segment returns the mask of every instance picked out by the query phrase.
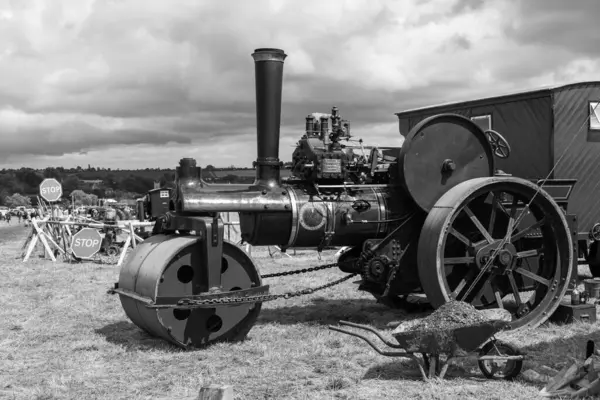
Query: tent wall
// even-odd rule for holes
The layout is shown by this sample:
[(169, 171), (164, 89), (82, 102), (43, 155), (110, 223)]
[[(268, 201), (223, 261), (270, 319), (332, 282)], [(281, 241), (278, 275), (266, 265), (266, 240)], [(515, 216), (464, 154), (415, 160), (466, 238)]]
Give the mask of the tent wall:
[(557, 163), (554, 178), (567, 178), (578, 179), (569, 201), (569, 212), (578, 214), (578, 231), (583, 232), (589, 231), (595, 222), (600, 222), (600, 131), (593, 131), (589, 129), (589, 101), (600, 101), (600, 85), (589, 84), (558, 90), (554, 93), (554, 159)]
[(432, 115), (442, 113), (456, 113), (469, 118), (484, 115), (491, 115), (492, 123), (492, 128), (505, 137), (511, 145), (512, 153), (508, 159), (496, 159), (496, 167), (506, 172), (522, 178), (531, 179), (546, 177), (552, 168), (554, 153), (552, 143), (553, 120), (551, 91), (546, 91), (541, 94), (523, 99), (505, 99), (501, 102), (495, 103), (486, 102), (481, 104), (471, 102), (468, 106), (459, 104), (448, 107), (425, 110), (405, 115), (399, 114), (401, 134), (405, 135), (421, 120)]

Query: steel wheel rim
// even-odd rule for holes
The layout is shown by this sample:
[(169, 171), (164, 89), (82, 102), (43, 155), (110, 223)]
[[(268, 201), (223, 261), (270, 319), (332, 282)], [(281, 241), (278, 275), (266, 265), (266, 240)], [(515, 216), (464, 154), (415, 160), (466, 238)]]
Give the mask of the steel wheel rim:
[[(480, 254), (475, 245), (471, 250), (464, 239), (474, 244), (484, 242), (486, 238), (480, 228), (474, 223), (465, 232), (465, 222), (475, 216), (494, 242), (499, 237), (496, 231), (490, 234), (487, 220), (475, 210), (478, 200), (492, 192), (506, 192), (521, 196), (527, 204), (537, 190), (537, 186), (518, 178), (485, 178), (465, 182), (453, 191), (462, 193), (447, 193), (455, 202), (452, 212), (437, 211), (438, 220), (431, 232), (439, 236), (422, 247), (420, 242), (419, 254), (433, 251), (435, 255), (435, 271), (431, 270), (431, 259), (424, 257), (429, 265), (423, 265), (420, 258), (419, 271), (423, 288), (432, 303), (436, 308), (451, 298), (466, 301), (481, 308), (498, 307), (499, 303), (513, 314), (511, 328), (515, 329), (527, 326), (534, 327), (544, 322), (558, 306), (567, 288), (571, 276), (572, 244), (565, 218), (547, 193), (539, 191), (531, 203), (531, 213), (512, 235), (510, 257), (503, 254), (496, 254), (493, 273), (484, 272), (480, 284), (470, 287), (487, 262), (477, 262)], [(538, 223), (542, 238), (533, 241), (523, 233), (534, 231)], [(499, 256), (508, 261), (509, 266), (496, 266)], [(530, 287), (529, 294), (525, 299), (521, 292)], [(537, 258), (538, 268), (532, 268), (532, 259)], [(513, 208), (506, 217), (506, 229)], [(496, 218), (504, 211), (497, 207)], [(439, 223), (439, 215), (444, 216), (443, 223)], [(465, 246), (461, 251), (456, 242)], [(512, 300), (512, 304), (507, 305), (507, 300)], [(436, 278), (429, 277), (432, 272)], [(485, 302), (480, 298), (485, 295)], [(529, 221), (532, 216), (535, 222)]]
[[(484, 375), (491, 377), (503, 379), (510, 379), (518, 369), (519, 372), (521, 368), (518, 364), (523, 362), (519, 360), (481, 360), (477, 362)], [(491, 343), (491, 346), (486, 346), (486, 351), (482, 351), (481, 355), (486, 356), (492, 355), (501, 356), (513, 356), (519, 354), (512, 347), (500, 342)]]

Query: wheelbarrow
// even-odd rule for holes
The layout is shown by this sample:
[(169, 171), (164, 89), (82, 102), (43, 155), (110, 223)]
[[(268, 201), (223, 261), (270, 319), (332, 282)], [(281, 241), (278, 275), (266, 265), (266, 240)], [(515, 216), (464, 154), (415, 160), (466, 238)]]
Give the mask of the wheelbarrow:
[[(329, 326), (329, 329), (335, 331), (362, 339), (381, 355), (392, 357), (399, 357), (411, 359), (415, 361), (424, 380), (436, 377), (443, 379), (451, 363), (458, 360), (476, 360), (480, 370), (486, 378), (491, 379), (497, 378), (510, 380), (519, 375), (522, 368), (524, 356), (514, 347), (495, 338), (495, 334), (508, 328), (509, 324), (505, 321), (491, 321), (448, 330), (443, 332), (423, 330), (399, 332), (392, 333), (398, 343), (392, 342), (384, 337), (382, 333), (371, 327), (346, 321), (340, 321), (340, 325), (356, 328), (373, 333), (387, 346), (398, 351), (382, 350), (364, 334), (335, 326)], [(441, 355), (446, 355), (446, 360), (442, 362)]]

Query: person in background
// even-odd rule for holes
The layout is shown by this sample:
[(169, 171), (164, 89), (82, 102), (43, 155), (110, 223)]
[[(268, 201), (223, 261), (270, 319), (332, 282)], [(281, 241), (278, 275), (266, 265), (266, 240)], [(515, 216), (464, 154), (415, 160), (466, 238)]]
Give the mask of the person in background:
[(10, 224), (11, 218), (12, 216), (10, 212), (8, 212), (5, 216), (5, 217), (7, 224), (11, 225)]
[(21, 210), (18, 210), (17, 212), (18, 222), (20, 225), (22, 218), (22, 214)]

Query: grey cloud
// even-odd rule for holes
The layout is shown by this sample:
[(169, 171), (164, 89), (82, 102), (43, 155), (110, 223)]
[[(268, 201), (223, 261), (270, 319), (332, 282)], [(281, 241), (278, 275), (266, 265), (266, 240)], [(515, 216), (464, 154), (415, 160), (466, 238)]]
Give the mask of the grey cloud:
[(332, 105), (338, 107), (342, 116), (356, 123), (365, 124), (395, 122), (395, 113), (410, 108), (456, 100), (453, 95), (466, 86), (463, 82), (441, 80), (430, 85), (409, 90), (391, 92), (364, 88), (359, 82), (338, 82), (323, 78), (313, 77), (301, 78), (296, 76), (293, 80), (300, 82), (310, 96), (306, 99), (297, 100), (293, 99), (286, 99), (285, 90), (283, 96), (282, 119), (283, 124), (292, 124), (303, 126), (305, 116), (312, 112), (330, 112)]
[(466, 11), (479, 9), (483, 7), (485, 3), (485, 0), (457, 0), (450, 10), (450, 14), (458, 14), (462, 13)]
[[(19, 88), (6, 91), (0, 82), (0, 105), (11, 105), (29, 112), (43, 113), (86, 114), (122, 118), (128, 126), (135, 126), (130, 120), (142, 120), (138, 130), (109, 131), (79, 124), (47, 129), (41, 128), (20, 131), (14, 140), (9, 138), (0, 150), (0, 154), (18, 153), (59, 155), (104, 147), (145, 143), (150, 144), (210, 142), (236, 142), (255, 132), (255, 108), (254, 67), (250, 54), (255, 47), (281, 43), (275, 33), (271, 37), (256, 30), (256, 45), (246, 38), (240, 39), (240, 31), (222, 21), (228, 21), (230, 9), (211, 3), (205, 9), (187, 13), (179, 10), (162, 18), (148, 17), (143, 9), (134, 12), (136, 6), (121, 2), (96, 1), (91, 14), (84, 23), (75, 41), (83, 47), (93, 49), (94, 54), (78, 53), (79, 58), (55, 61), (54, 67), (76, 65), (84, 55), (97, 56), (106, 60), (110, 73), (104, 76), (89, 74), (66, 76), (55, 85), (43, 102), (35, 97), (35, 84), (22, 82), (34, 88), (30, 94)], [(311, 112), (329, 112), (333, 104), (340, 108), (343, 117), (352, 121), (354, 129), (368, 131), (371, 125), (397, 121), (394, 113), (409, 108), (464, 99), (465, 93), (490, 94), (487, 87), (480, 87), (453, 76), (441, 76), (437, 80), (414, 84), (413, 89), (393, 91), (368, 89), (359, 76), (348, 81), (338, 79), (332, 63), (336, 51), (346, 44), (351, 37), (365, 38), (396, 23), (392, 12), (383, 6), (370, 21), (358, 24), (348, 21), (350, 28), (343, 32), (333, 31), (321, 37), (294, 38), (294, 46), (310, 53), (316, 73), (300, 75), (285, 69), (282, 114), (282, 131), (300, 135), (304, 128), (304, 117)], [(596, 47), (600, 33), (592, 17), (598, 14), (599, 0), (577, 2), (588, 7), (584, 11), (558, 0), (528, 0), (520, 2), (520, 17), (506, 28), (506, 33), (515, 43), (514, 60), (507, 54), (498, 56), (502, 60), (491, 60), (495, 81), (519, 82), (555, 69), (571, 60), (574, 52), (598, 55)], [(167, 59), (153, 58), (151, 50), (139, 47), (138, 34), (157, 39), (153, 46), (185, 47), (184, 56)], [(473, 46), (465, 36), (448, 36), (441, 47), (422, 51), (471, 51)], [(451, 7), (450, 14), (458, 14), (483, 7), (483, 0), (459, 0)], [(21, 36), (12, 39), (16, 49), (33, 57), (31, 45)], [(434, 10), (432, 14), (409, 20), (414, 24), (423, 24), (449, 15)], [(540, 53), (519, 51), (520, 44), (542, 45), (553, 50)], [(272, 19), (267, 32), (277, 32), (278, 20)], [(300, 16), (290, 24), (311, 24)], [(267, 21), (246, 21), (258, 25)], [(293, 63), (295, 58), (289, 57), (286, 63)], [(440, 62), (449, 55), (440, 54)]]
[(21, 128), (13, 135), (4, 139), (0, 151), (0, 156), (26, 154), (60, 156), (65, 154), (85, 152), (92, 149), (105, 148), (122, 145), (144, 144), (161, 145), (172, 143), (191, 143), (190, 138), (178, 134), (136, 129), (105, 130), (80, 122), (68, 122), (50, 129), (36, 128)]
[(508, 25), (506, 29), (507, 36), (522, 44), (542, 45), (551, 49), (566, 49), (573, 55), (592, 55), (596, 57), (600, 56), (598, 45), (600, 41), (600, 30), (598, 26), (598, 20), (600, 16), (600, 0), (579, 0), (575, 1), (555, 0), (522, 0), (518, 1), (519, 9), (519, 18)]

